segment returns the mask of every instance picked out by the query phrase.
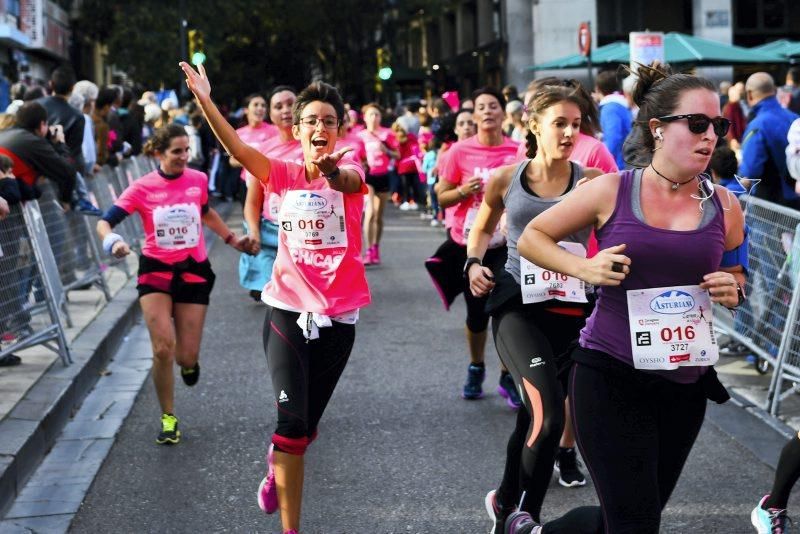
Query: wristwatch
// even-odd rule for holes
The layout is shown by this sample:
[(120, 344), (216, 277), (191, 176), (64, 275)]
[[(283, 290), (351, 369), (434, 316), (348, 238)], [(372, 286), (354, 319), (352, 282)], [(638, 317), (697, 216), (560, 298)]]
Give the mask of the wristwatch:
[(339, 176), (340, 174), (340, 169), (337, 167), (332, 173), (328, 174), (323, 173), (323, 175), (328, 182), (332, 182), (336, 180)]
[(468, 257), (464, 265), (463, 272), (464, 279), (468, 279), (468, 273), (471, 265), (475, 264), (482, 265), (482, 260), (477, 257)]

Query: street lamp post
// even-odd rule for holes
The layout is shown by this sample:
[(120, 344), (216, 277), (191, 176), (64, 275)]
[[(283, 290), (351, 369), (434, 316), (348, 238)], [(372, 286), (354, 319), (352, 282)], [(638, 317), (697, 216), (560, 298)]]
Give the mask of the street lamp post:
[[(187, 27), (188, 23), (186, 19), (186, 0), (180, 0), (179, 5), (179, 23), (180, 57), (180, 61), (184, 61), (187, 60)], [(188, 96), (188, 89), (184, 81), (182, 73), (179, 79), (179, 93), (184, 98)]]

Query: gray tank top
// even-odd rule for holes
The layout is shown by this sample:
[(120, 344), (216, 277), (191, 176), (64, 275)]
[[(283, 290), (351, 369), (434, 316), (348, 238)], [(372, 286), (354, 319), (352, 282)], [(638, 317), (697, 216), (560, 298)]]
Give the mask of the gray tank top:
[[(531, 160), (525, 160), (519, 164), (513, 176), (509, 187), (504, 198), (504, 204), (506, 208), (507, 230), (508, 234), (507, 239), (508, 257), (505, 267), (506, 271), (511, 274), (518, 285), (520, 281), (520, 259), (517, 247), (518, 241), (523, 231), (529, 222), (538, 215), (562, 200), (569, 192), (573, 190), (583, 174), (583, 169), (578, 163), (571, 162), (571, 173), (570, 182), (566, 190), (562, 195), (552, 198), (542, 198), (538, 196), (529, 188), (524, 172)], [(564, 241), (579, 243), (586, 246), (592, 227), (587, 228), (566, 237)]]

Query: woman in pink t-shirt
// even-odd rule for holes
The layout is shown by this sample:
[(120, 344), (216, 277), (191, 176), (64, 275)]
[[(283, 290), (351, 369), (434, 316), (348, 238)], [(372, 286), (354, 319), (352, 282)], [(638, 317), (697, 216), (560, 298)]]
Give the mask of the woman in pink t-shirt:
[[(243, 103), (245, 110), (244, 114), (247, 124), (236, 130), (237, 133), (242, 140), (251, 146), (257, 147), (272, 137), (277, 136), (278, 129), (272, 124), (265, 120), (268, 115), (268, 107), (266, 99), (260, 94), (255, 93), (246, 97)], [(232, 157), (229, 164), (233, 167), (241, 168), (242, 164)], [(243, 168), (240, 175), (242, 180), (246, 180), (246, 172)]]
[(284, 533), (297, 533), (300, 522), (305, 451), (316, 436), (318, 423), (352, 350), (359, 309), (369, 304), (370, 296), (360, 252), (363, 197), (367, 192), (362, 167), (353, 161), (340, 161), (349, 148), (334, 151), (345, 110), (336, 88), (322, 82), (314, 82), (299, 94), (293, 108), (293, 134), (303, 145), (304, 165), (273, 159), (245, 144), (227, 123), (210, 98), (211, 87), (201, 64), (199, 74), (186, 63), (181, 62), (187, 81), (218, 139), (253, 175), (283, 197), (279, 218), (279, 246), (272, 279), (265, 287), (262, 298), (269, 305), (263, 335), (277, 408), (277, 425), (267, 457), (267, 474), (259, 485), (258, 504), (265, 512), (272, 513), (280, 508)]
[[(243, 210), (247, 234), (256, 245), (257, 255), (244, 254), (240, 255), (239, 270), (240, 285), (249, 291), (250, 297), (260, 302), (262, 290), (271, 277), (274, 260), (277, 254), (278, 237), (277, 214), (280, 207), (280, 197), (245, 170), (247, 193)], [(255, 147), (265, 155), (278, 159), (302, 162), (302, 148), (299, 141), (292, 136), (292, 114), (291, 109), (296, 99), (296, 94), (290, 86), (281, 85), (274, 88), (269, 95), (269, 122), (277, 128), (277, 134)]]
[(376, 103), (366, 104), (362, 109), (366, 129), (361, 130), (358, 134), (364, 142), (368, 167), (366, 182), (369, 189), (369, 198), (364, 219), (364, 231), (366, 235), (368, 247), (365, 254), (364, 264), (377, 264), (381, 263), (379, 247), (383, 229), (383, 214), (390, 188), (390, 173), (394, 172), (395, 162), (399, 156), (397, 142), (394, 134), (390, 129), (381, 126), (382, 110)]
[(189, 157), (189, 138), (182, 126), (173, 124), (156, 131), (144, 147), (145, 154), (153, 155), (160, 160), (158, 169), (138, 179), (127, 188), (96, 226), (106, 252), (120, 258), (130, 254), (129, 244), (111, 229), (136, 211), (140, 215), (145, 232), (145, 241), (139, 260), (138, 284), (139, 300), (151, 340), (153, 353), (153, 379), (161, 409), (161, 431), (155, 441), (160, 444), (177, 444), (181, 437), (174, 411), (174, 362), (181, 366), (181, 377), (186, 385), (192, 386), (198, 382), (200, 369), (198, 360), (204, 321), (215, 277), (207, 257), (203, 231), (204, 224), (241, 252), (250, 248), (250, 240), (246, 237), (237, 238), (215, 211), (208, 206), (207, 175), (186, 167)]

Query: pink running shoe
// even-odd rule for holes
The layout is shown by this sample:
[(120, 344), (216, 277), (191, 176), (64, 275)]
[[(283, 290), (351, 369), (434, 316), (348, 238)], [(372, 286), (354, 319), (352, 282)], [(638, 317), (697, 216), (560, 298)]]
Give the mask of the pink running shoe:
[(374, 264), (373, 247), (369, 246), (366, 250), (364, 254), (363, 263), (365, 265), (370, 265)]
[(273, 445), (270, 444), (266, 458), (268, 467), (267, 475), (260, 483), (257, 496), (259, 508), (267, 514), (273, 514), (278, 508), (278, 501), (273, 462)]
[(373, 263), (377, 265), (381, 263), (379, 248), (379, 244), (375, 244), (373, 247)]

